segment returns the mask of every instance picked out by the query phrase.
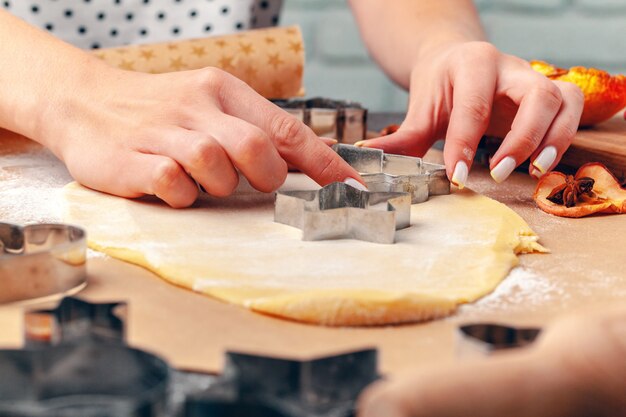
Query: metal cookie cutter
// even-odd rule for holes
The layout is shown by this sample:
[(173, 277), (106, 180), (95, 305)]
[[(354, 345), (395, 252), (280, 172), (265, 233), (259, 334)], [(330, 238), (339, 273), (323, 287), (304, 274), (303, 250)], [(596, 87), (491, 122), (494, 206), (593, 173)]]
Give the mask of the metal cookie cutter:
[[(123, 320), (112, 320), (112, 310), (116, 304), (94, 304), (72, 298), (63, 300), (56, 309), (27, 313), (26, 321), (28, 327), (28, 314), (49, 314), (54, 317), (60, 330), (54, 346), (31, 339), (32, 332), (26, 334), (26, 350), (0, 350), (0, 416), (28, 417), (152, 417), (165, 416), (170, 371), (167, 363), (152, 354), (128, 347), (120, 337), (123, 332)], [(109, 326), (110, 332), (102, 331)]]
[(344, 238), (351, 238), (373, 242), (390, 244), (394, 242), (396, 229), (402, 229), (410, 226), (410, 195), (406, 193), (361, 191), (344, 183), (335, 182), (318, 190), (308, 191), (278, 191), (276, 195), (274, 221), (303, 229), (302, 240), (318, 240)]
[(306, 100), (276, 100), (275, 103), (310, 127), (317, 135), (334, 138), (343, 143), (353, 143), (365, 139), (367, 127), (367, 110), (361, 107), (359, 103), (321, 98), (317, 97)]
[(459, 334), (459, 339), (460, 354), (465, 356), (476, 355), (485, 355), (490, 354), (496, 351), (522, 347), (532, 344), (540, 334), (541, 328), (521, 328), (496, 324), (486, 323), (479, 323), (460, 326), (458, 330)]
[(228, 352), (225, 370), (221, 378), (204, 392), (190, 396), (186, 399), (184, 417), (225, 416), (270, 417), (347, 417), (355, 415), (355, 403), (358, 396), (365, 387), (379, 378), (377, 370), (377, 350), (370, 349), (334, 356), (330, 356), (308, 361), (298, 361)]
[(32, 347), (52, 346), (73, 341), (92, 340), (123, 343), (125, 338), (125, 328), (124, 324), (126, 304), (122, 302), (108, 303), (93, 303), (72, 297), (66, 297), (54, 308), (28, 311), (24, 314), (25, 340), (25, 346)]
[(65, 293), (82, 285), (86, 282), (86, 234), (84, 230), (78, 227), (60, 224), (37, 224), (22, 226), (6, 223), (0, 223), (0, 304)]
[(371, 191), (400, 192), (407, 192), (411, 194), (411, 200), (412, 204), (424, 202), (432, 195), (450, 194), (450, 184), (443, 165), (424, 162), (421, 158), (390, 154), (385, 153), (380, 149), (363, 148), (342, 144), (337, 144), (332, 147), (344, 160), (360, 173)]

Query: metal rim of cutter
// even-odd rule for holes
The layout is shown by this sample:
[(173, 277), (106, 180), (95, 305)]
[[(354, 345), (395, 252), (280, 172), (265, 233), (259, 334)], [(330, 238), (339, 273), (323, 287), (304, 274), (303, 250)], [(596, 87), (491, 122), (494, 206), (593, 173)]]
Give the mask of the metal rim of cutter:
[(457, 331), (460, 347), (468, 351), (485, 355), (499, 351), (528, 346), (535, 342), (541, 332), (541, 328), (531, 327), (517, 327), (506, 325), (490, 323), (472, 323), (459, 326)]
[(428, 200), (431, 195), (444, 195), (450, 193), (450, 184), (447, 178), (445, 166), (437, 164), (426, 162), (421, 158), (401, 155), (388, 154), (379, 149), (357, 147), (352, 145), (342, 144), (334, 144), (333, 148), (343, 160), (359, 172), (371, 191), (392, 192), (406, 192), (410, 194), (412, 204), (420, 203)]
[(16, 302), (54, 295), (67, 293), (86, 284), (86, 231), (80, 227), (63, 224), (33, 224), (24, 226), (8, 223), (0, 223), (0, 293), (0, 304)]
[(306, 241), (345, 238), (349, 238), (387, 244), (394, 243), (396, 230), (410, 226), (410, 195), (406, 193), (361, 191), (344, 183), (334, 182), (318, 190), (300, 191), (279, 191), (276, 194), (274, 221), (302, 229), (302, 239)]

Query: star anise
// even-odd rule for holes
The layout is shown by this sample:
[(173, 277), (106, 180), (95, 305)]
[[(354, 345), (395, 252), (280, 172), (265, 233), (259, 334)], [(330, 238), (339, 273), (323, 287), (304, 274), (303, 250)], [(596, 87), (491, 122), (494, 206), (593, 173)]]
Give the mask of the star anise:
[(575, 206), (577, 202), (582, 201), (582, 197), (585, 196), (594, 197), (593, 188), (595, 181), (589, 177), (584, 177), (576, 179), (573, 175), (568, 175), (566, 178), (565, 183), (554, 188), (546, 198), (548, 200), (556, 204), (563, 205), (569, 208)]

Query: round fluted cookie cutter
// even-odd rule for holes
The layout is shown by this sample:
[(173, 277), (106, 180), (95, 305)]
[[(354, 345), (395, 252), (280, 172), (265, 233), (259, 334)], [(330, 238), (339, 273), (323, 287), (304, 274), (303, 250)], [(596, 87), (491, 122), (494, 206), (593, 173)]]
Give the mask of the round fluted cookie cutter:
[(60, 294), (66, 294), (76, 291), (86, 284), (86, 232), (82, 228), (64, 224), (34, 224), (23, 226), (7, 223), (0, 223), (0, 304), (16, 302)]

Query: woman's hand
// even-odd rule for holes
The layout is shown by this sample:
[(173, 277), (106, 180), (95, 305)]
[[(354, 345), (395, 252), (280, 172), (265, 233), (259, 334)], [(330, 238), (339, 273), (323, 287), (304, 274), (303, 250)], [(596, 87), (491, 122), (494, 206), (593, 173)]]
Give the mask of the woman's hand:
[(530, 173), (537, 177), (554, 167), (570, 144), (577, 130), (584, 102), (582, 93), (578, 87), (571, 83), (552, 81), (532, 70), (527, 62), (519, 58), (499, 52), (494, 46), (486, 42), (452, 42), (423, 48), (410, 74), (410, 99), (406, 119), (395, 134), (364, 142), (363, 146), (383, 148), (386, 152), (422, 156), (436, 140), (445, 137), (444, 157), (449, 177), (457, 186), (464, 186), (480, 139), (485, 134), (503, 137), (503, 142), (490, 163), (492, 177), (498, 182), (504, 181), (516, 167), (530, 157)]
[(37, 138), (49, 147), (64, 161), (73, 177), (88, 187), (124, 197), (136, 197), (146, 194), (156, 195), (175, 208), (191, 205), (197, 197), (198, 191), (194, 178), (213, 196), (228, 196), (238, 184), (238, 172), (245, 176), (256, 189), (267, 192), (275, 191), (286, 179), (288, 165), (296, 167), (321, 184), (353, 178), (360, 179), (359, 175), (305, 125), (259, 95), (243, 82), (225, 72), (214, 68), (158, 75), (134, 73), (100, 66), (94, 74), (90, 73), (82, 80), (76, 80), (73, 91), (56, 93)]
[(506, 416), (515, 417), (538, 417), (613, 416), (622, 415), (626, 406), (626, 310), (622, 306), (612, 309), (606, 308), (590, 314), (581, 313), (561, 319), (547, 328), (532, 347), (497, 354), (482, 361), (460, 362), (446, 366), (434, 365), (399, 379), (377, 384), (365, 392), (360, 401), (359, 417), (439, 417), (473, 416), (490, 417)]

